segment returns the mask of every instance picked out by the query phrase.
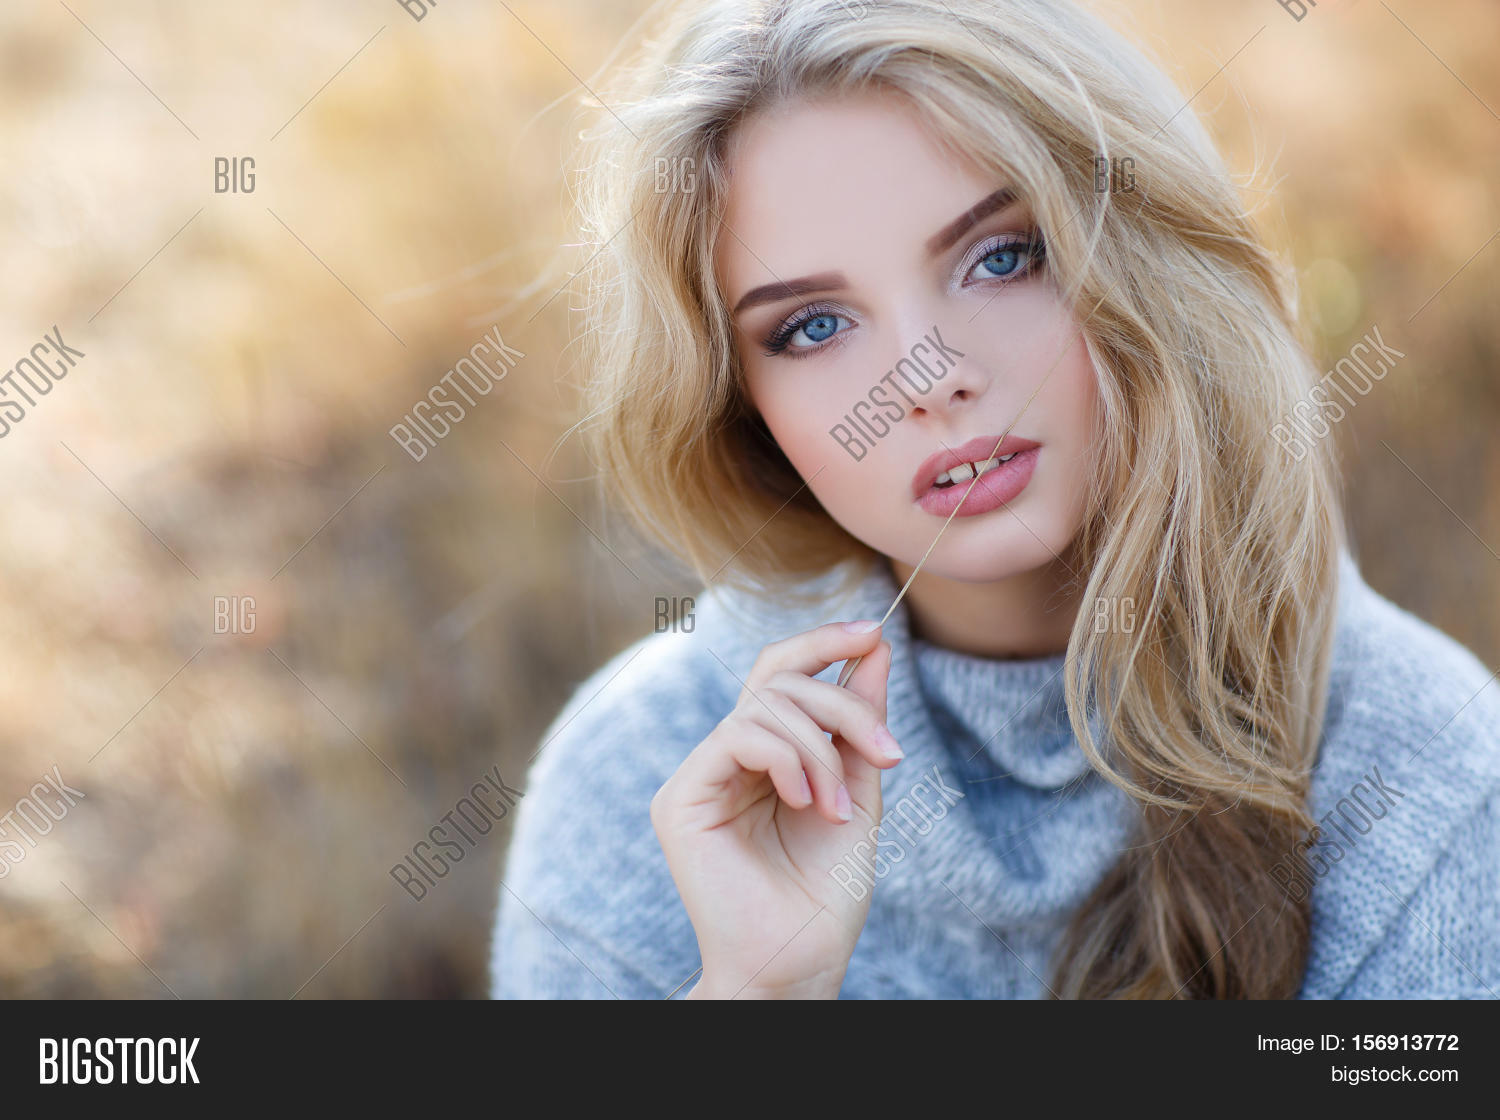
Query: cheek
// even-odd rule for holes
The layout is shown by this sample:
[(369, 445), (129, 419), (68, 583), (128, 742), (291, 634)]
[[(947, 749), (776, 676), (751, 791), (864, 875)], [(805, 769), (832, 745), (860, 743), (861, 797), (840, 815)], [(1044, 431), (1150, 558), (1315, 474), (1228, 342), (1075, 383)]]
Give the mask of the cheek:
[(1082, 511), (1093, 473), (1098, 467), (1100, 409), (1099, 376), (1085, 343), (1079, 338), (1059, 369), (1048, 420), (1051, 438), (1061, 455), (1058, 481), (1066, 490), (1070, 518)]
[(804, 478), (808, 478), (832, 462), (829, 451), (838, 449), (828, 431), (830, 415), (836, 418), (840, 411), (838, 390), (832, 379), (814, 379), (780, 375), (787, 371), (778, 371), (774, 375), (763, 372), (747, 377), (748, 395), (785, 455)]
[(1070, 458), (1093, 444), (1099, 405), (1099, 379), (1087, 344), (1076, 326), (1070, 324), (1068, 331), (1072, 340), (1064, 343), (1065, 351), (1059, 356), (1055, 343), (1050, 352), (1057, 363), (1031, 410), (1045, 430), (1044, 438), (1066, 450)]
[(844, 379), (823, 368), (817, 377), (797, 377), (794, 371), (777, 370), (774, 377), (748, 378), (748, 394), (784, 455), (806, 483), (806, 488), (840, 526), (854, 536), (868, 541), (872, 515), (879, 517), (880, 503), (871, 501), (871, 485), (881, 477), (881, 469), (865, 457), (855, 460), (830, 432), (856, 398)]
[(1067, 421), (1073, 438), (1082, 445), (1091, 446), (1095, 439), (1097, 422), (1099, 417), (1100, 398), (1098, 381), (1099, 376), (1085, 343), (1080, 339), (1076, 344), (1070, 358), (1071, 368), (1068, 389), (1068, 398), (1071, 404), (1067, 414)]

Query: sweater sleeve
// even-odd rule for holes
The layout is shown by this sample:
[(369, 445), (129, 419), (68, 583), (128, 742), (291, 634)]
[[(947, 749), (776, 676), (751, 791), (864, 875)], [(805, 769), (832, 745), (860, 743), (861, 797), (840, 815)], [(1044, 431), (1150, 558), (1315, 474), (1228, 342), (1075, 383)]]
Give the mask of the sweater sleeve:
[(646, 639), (619, 655), (581, 685), (550, 728), (528, 778), (498, 891), (498, 909), (490, 959), (491, 995), (497, 998), (659, 999), (684, 995), (699, 964), (697, 942), (650, 821), (650, 803), (656, 792), (720, 717), (713, 710), (719, 698), (685, 671), (680, 648), (664, 635)]
[(1500, 999), (1500, 793), (1492, 794), (1457, 831), (1437, 863), (1408, 899), (1403, 899), (1394, 921), (1338, 997), (1348, 999)]

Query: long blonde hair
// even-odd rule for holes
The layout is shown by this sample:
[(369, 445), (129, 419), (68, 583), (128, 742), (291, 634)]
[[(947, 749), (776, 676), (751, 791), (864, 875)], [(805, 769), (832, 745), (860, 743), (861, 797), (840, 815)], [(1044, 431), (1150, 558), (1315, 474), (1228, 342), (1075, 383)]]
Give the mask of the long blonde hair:
[[(1323, 719), (1343, 528), (1331, 440), (1295, 460), (1270, 435), (1310, 388), (1315, 374), (1298, 334), (1291, 284), (1261, 243), (1206, 133), (1159, 70), (1095, 16), (1061, 0), (792, 0), (764, 3), (713, 0), (681, 6), (637, 62), (604, 92), (580, 195), (586, 235), (599, 246), (588, 267), (586, 431), (594, 460), (626, 511), (703, 577), (768, 589), (869, 553), (818, 506), (747, 401), (713, 261), (727, 189), (726, 139), (750, 114), (784, 101), (893, 90), (906, 97), (945, 145), (1006, 181), (1029, 205), (1047, 244), (1047, 266), (1075, 306), (1096, 308), (1082, 327), (1099, 376), (1103, 431), (1089, 517), (1072, 551), (1087, 586), (1066, 656), (1067, 703), (1073, 728), (1093, 767), (1139, 802), (1139, 836), (1072, 919), (1055, 960), (1053, 990), (1065, 997), (1292, 997), (1300, 986), (1310, 939), (1308, 901), (1285, 897), (1268, 871), (1313, 826), (1305, 803)], [(1135, 182), (1128, 194), (1096, 190), (1099, 168), (1130, 167)], [(1089, 711), (1102, 719), (1103, 742), (1094, 741)]]

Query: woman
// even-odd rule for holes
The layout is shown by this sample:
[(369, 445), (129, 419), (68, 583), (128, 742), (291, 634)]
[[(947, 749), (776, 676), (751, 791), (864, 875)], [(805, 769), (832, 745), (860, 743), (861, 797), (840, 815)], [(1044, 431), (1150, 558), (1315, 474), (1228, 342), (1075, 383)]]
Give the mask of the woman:
[(548, 733), (518, 820), (502, 891), (492, 972), (497, 996), (1278, 998), (1492, 996), (1500, 981), (1499, 699), (1473, 655), (1365, 586), (1343, 539), (1332, 438), (1284, 438), (1317, 398), (1289, 293), (1183, 97), (1137, 52), (1089, 14), (1055, 0), (838, 2), (690, 4), (607, 104), (583, 198), (594, 257), (588, 435), (621, 504), (708, 584), (691, 631), (647, 637), (586, 681)]

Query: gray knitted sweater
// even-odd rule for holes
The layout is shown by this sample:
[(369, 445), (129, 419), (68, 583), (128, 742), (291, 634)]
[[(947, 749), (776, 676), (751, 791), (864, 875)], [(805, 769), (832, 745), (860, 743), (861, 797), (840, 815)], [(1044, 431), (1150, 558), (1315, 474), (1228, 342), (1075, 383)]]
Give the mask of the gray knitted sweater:
[[(834, 874), (850, 893), (874, 890), (870, 914), (849, 965), (840, 998), (1036, 998), (1048, 994), (1051, 955), (1068, 918), (1130, 841), (1134, 803), (1090, 768), (1070, 729), (1063, 704), (1062, 656), (1006, 661), (964, 656), (912, 637), (904, 604), (884, 628), (894, 652), (888, 687), (888, 722), (907, 759), (882, 774), (885, 814), (878, 834)], [(1346, 556), (1326, 725), (1314, 777), (1312, 808), (1324, 834), (1305, 854), (1289, 853), (1272, 873), (1292, 898), (1312, 892), (1314, 927), (1301, 998), (1496, 998), (1500, 988), (1500, 687), (1472, 653), (1370, 589)], [(492, 995), (502, 998), (682, 998), (700, 964), (695, 938), (648, 817), (652, 795), (736, 702), (742, 679), (764, 644), (829, 621), (881, 617), (897, 589), (883, 564), (848, 597), (804, 610), (715, 593), (700, 598), (693, 632), (650, 635), (618, 655), (579, 687), (547, 733), (528, 780), (503, 874), (491, 959)]]

